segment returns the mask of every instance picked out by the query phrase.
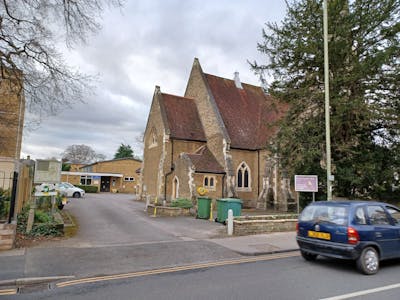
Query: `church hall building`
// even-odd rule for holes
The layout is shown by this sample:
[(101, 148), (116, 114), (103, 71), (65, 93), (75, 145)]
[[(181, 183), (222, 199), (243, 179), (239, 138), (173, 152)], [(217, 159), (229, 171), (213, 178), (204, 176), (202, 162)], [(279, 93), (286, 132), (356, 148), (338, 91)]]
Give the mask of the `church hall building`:
[(244, 207), (287, 211), (289, 206), (294, 200), (290, 187), (290, 180), (283, 175), (277, 156), (268, 152), (268, 147), (277, 131), (276, 123), (283, 115), (288, 107), (275, 100), (260, 87), (240, 82), (239, 75), (236, 71), (233, 81), (203, 72), (199, 60), (195, 57), (184, 96), (180, 96), (164, 93), (156, 85), (144, 137), (144, 154), (142, 168), (142, 196), (150, 196), (151, 201), (169, 201), (179, 198), (186, 198), (194, 200), (197, 195), (197, 188), (203, 187), (208, 190), (208, 196), (214, 199), (232, 197), (241, 199)]

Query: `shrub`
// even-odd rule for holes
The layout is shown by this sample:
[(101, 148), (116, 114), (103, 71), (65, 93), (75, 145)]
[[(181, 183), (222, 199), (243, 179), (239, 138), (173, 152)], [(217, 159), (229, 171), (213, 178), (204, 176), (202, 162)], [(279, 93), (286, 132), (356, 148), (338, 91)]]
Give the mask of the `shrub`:
[(53, 217), (48, 213), (44, 211), (40, 210), (35, 210), (34, 222), (37, 223), (49, 223), (53, 222)]
[(75, 185), (75, 186), (80, 188), (84, 190), (86, 194), (87, 193), (97, 193), (98, 191), (98, 187), (96, 186), (80, 185)]
[(172, 201), (171, 206), (172, 207), (188, 208), (192, 208), (193, 206), (192, 201), (188, 199), (184, 198), (179, 198), (177, 199)]
[(52, 205), (51, 204), (51, 197), (47, 196), (44, 196), (36, 198), (36, 205), (38, 209), (45, 210), (50, 210)]
[(58, 223), (42, 223), (40, 224), (34, 224), (31, 231), (28, 235), (35, 236), (61, 236), (63, 233), (62, 227), (61, 229)]
[(17, 230), (18, 232), (27, 236), (36, 236), (34, 237), (43, 236), (59, 236), (63, 235), (63, 228), (62, 224), (59, 224), (55, 222), (53, 217), (49, 214), (40, 210), (35, 210), (35, 222), (30, 233), (26, 233), (26, 229), (29, 212), (29, 206), (25, 206), (20, 214), (18, 214)]
[(0, 219), (5, 218), (7, 218), (9, 212), (11, 195), (9, 190), (5, 190), (1, 188), (0, 189)]

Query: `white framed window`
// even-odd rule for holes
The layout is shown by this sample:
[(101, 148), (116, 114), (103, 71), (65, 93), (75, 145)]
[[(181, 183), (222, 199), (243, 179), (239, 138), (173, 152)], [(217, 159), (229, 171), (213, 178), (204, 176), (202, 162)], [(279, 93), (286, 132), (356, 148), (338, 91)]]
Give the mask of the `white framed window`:
[(206, 175), (205, 177), (204, 175), (203, 186), (206, 188), (210, 190), (215, 190), (216, 188), (216, 180), (215, 176)]
[(134, 182), (135, 180), (135, 178), (133, 177), (124, 177), (124, 181), (129, 182)]
[(92, 176), (81, 176), (80, 183), (82, 185), (91, 185), (92, 183)]
[(246, 163), (244, 162), (242, 162), (239, 166), (237, 170), (236, 186), (238, 191), (251, 191), (251, 174), (250, 169)]

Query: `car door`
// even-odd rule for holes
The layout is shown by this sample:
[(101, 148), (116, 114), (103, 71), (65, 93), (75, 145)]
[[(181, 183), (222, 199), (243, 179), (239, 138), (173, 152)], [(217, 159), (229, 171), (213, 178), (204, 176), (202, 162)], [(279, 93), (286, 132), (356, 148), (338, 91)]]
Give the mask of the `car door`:
[(395, 255), (396, 257), (400, 257), (400, 210), (396, 207), (391, 206), (387, 205), (385, 207), (387, 211), (390, 216), (392, 224), (397, 232), (398, 240), (396, 247)]
[(373, 226), (373, 234), (372, 238), (380, 245), (382, 252), (380, 257), (385, 258), (395, 257), (398, 251), (399, 241), (400, 236), (399, 227), (394, 225), (383, 205), (372, 204), (367, 206), (367, 213), (370, 225)]

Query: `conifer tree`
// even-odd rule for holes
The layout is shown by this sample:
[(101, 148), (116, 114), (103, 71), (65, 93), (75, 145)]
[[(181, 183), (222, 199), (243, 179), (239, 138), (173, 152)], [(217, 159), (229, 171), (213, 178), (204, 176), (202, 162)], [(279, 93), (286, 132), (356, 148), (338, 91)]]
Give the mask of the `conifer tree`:
[[(396, 0), (328, 0), (330, 107), (333, 172), (335, 176), (334, 194), (338, 196), (386, 198), (398, 183), (399, 163), (400, 121), (400, 2)], [(264, 77), (267, 72), (274, 79), (267, 91), (281, 101), (289, 103), (289, 110), (285, 118), (281, 123), (275, 146), (282, 160), (282, 164), (292, 174), (318, 174), (321, 181), (326, 180), (325, 165), (324, 70), (322, 0), (300, 0), (287, 3), (287, 14), (281, 24), (267, 23), (263, 31), (262, 41), (258, 45), (258, 50), (265, 55), (265, 61), (251, 63), (252, 67), (256, 74)]]

